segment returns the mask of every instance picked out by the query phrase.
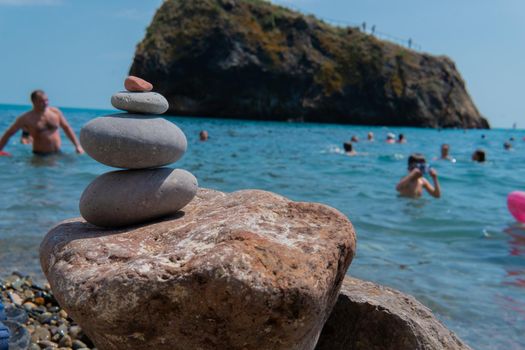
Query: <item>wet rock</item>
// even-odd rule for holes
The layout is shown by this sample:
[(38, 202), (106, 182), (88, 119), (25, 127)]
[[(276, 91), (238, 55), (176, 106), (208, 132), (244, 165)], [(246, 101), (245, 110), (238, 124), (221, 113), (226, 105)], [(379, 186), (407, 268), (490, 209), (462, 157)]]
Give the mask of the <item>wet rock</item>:
[(413, 297), (390, 288), (346, 276), (337, 301), (330, 316), (323, 329), (316, 350), (366, 350), (370, 349), (393, 350), (405, 349), (418, 350), (470, 350), (454, 333), (449, 330), (432, 314), (431, 310), (420, 303)]
[(155, 114), (163, 114), (168, 110), (169, 106), (168, 101), (161, 94), (153, 92), (118, 92), (111, 97), (111, 103), (115, 108), (126, 111), (130, 113)]
[(194, 197), (198, 188), (197, 179), (190, 173), (184, 170), (164, 168), (156, 169), (132, 170), (110, 172), (97, 177), (85, 190), (80, 199), (80, 213), (85, 220), (95, 225), (103, 227), (118, 227), (141, 223), (168, 215), (174, 214), (188, 204)]
[(187, 141), (183, 132), (174, 124), (162, 118), (156, 117), (147, 117), (129, 114), (116, 114), (96, 118), (87, 123), (80, 131), (80, 141), (85, 151), (98, 162), (110, 166), (120, 168), (139, 169), (163, 166), (177, 161), (183, 156), (187, 148)]
[(152, 90), (153, 89), (153, 85), (145, 80), (134, 76), (129, 76), (125, 79), (124, 86), (127, 91), (134, 92), (147, 92)]
[(264, 191), (241, 191), (229, 194), (202, 189), (180, 216), (143, 226), (116, 230), (98, 229), (79, 219), (68, 220), (52, 229), (41, 244), (40, 254), (42, 267), (60, 304), (83, 329), (99, 349), (313, 349), (323, 325), (335, 303), (342, 280), (354, 254), (355, 238), (353, 227), (346, 217), (337, 211), (321, 204), (292, 202), (283, 197)]

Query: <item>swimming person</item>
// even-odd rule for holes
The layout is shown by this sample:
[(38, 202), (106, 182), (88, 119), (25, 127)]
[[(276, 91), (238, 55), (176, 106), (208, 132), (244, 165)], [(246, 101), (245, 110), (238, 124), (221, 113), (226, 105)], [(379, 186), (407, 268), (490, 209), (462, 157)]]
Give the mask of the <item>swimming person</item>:
[(350, 156), (354, 156), (358, 154), (357, 153), (353, 148), (352, 142), (346, 142), (343, 144), (344, 150), (346, 155)]
[[(431, 195), (436, 198), (440, 198), (441, 192), (436, 170), (427, 165), (424, 156), (418, 153), (413, 153), (408, 160), (408, 168), (409, 174), (400, 180), (396, 187), (401, 196), (415, 198), (421, 197), (423, 192), (423, 188)], [(427, 172), (432, 177), (434, 185), (431, 184), (424, 176)]]
[(84, 152), (74, 132), (68, 123), (61, 111), (57, 108), (49, 106), (48, 98), (44, 91), (40, 90), (34, 90), (31, 95), (31, 100), (33, 105), (33, 109), (25, 113), (16, 119), (14, 123), (9, 127), (0, 140), (0, 152), (5, 147), (10, 137), (16, 133), (19, 129), (26, 130), (32, 139), (33, 147), (33, 153), (39, 155), (46, 155), (60, 152), (61, 140), (59, 130), (59, 126), (63, 129), (65, 133), (74, 145), (77, 153), (82, 154)]
[(512, 144), (509, 142), (505, 142), (504, 145), (504, 149), (507, 150), (511, 150), (512, 148)]
[(368, 141), (373, 142), (374, 140), (374, 133), (372, 132), (368, 132), (367, 137)]
[(201, 130), (199, 134), (199, 137), (200, 141), (207, 141), (209, 137), (208, 134), (209, 133), (205, 130)]
[(472, 156), (472, 160), (478, 162), (485, 162), (486, 160), (486, 154), (484, 150), (479, 149), (475, 151)]
[(406, 143), (407, 141), (404, 135), (405, 134), (399, 134), (399, 135), (397, 143)]
[(389, 143), (395, 143), (395, 135), (392, 133), (388, 133), (386, 138), (386, 142)]
[(351, 142), (357, 142), (355, 143), (359, 142), (359, 138), (355, 135), (354, 134), (351, 138)]
[(441, 147), (441, 155), (439, 159), (441, 160), (445, 160), (450, 161), (454, 163), (457, 162), (455, 161), (457, 160), (450, 156), (449, 151), (450, 151), (450, 147), (449, 144), (442, 144)]

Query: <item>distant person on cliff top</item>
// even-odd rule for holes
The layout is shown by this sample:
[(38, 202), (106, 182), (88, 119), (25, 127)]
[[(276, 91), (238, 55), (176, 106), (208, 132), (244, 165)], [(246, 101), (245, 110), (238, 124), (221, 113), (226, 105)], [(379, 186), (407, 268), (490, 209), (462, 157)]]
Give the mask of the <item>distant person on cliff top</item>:
[(65, 133), (74, 145), (77, 153), (82, 154), (84, 152), (74, 132), (68, 123), (61, 111), (57, 108), (49, 106), (48, 98), (44, 91), (40, 90), (35, 90), (31, 95), (31, 99), (33, 108), (16, 119), (14, 123), (9, 127), (0, 140), (0, 151), (2, 155), (10, 155), (2, 150), (6, 145), (11, 136), (21, 129), (27, 131), (32, 139), (33, 149), (33, 153), (37, 155), (48, 155), (60, 152), (61, 142), (59, 127), (63, 129)]
[(345, 154), (349, 156), (353, 156), (357, 155), (357, 153), (353, 148), (352, 142), (345, 142), (343, 146), (344, 148)]
[(367, 137), (368, 141), (373, 142), (374, 140), (374, 133), (372, 132), (368, 132)]
[(486, 154), (484, 150), (479, 149), (475, 151), (472, 156), (472, 160), (478, 162), (485, 162), (486, 160)]
[(397, 143), (406, 143), (407, 141), (404, 135), (405, 134), (399, 134), (398, 140)]
[(209, 133), (205, 130), (201, 130), (203, 131), (200, 131), (199, 136), (200, 141), (207, 141), (209, 137), (208, 134)]
[[(424, 188), (432, 197), (438, 198), (441, 196), (441, 192), (436, 170), (427, 165), (424, 156), (418, 153), (413, 153), (408, 160), (408, 170), (409, 174), (400, 180), (396, 187), (396, 189), (402, 197), (418, 198), (422, 196)], [(427, 172), (433, 180), (434, 185), (431, 184), (424, 176)]]

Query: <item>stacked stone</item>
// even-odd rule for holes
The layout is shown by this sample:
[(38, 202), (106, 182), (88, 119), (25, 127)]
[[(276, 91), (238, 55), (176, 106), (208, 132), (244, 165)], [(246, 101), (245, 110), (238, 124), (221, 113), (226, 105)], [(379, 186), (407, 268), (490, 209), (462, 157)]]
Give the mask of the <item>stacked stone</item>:
[(167, 100), (161, 95), (152, 91), (153, 85), (137, 77), (128, 77), (124, 84), (127, 91), (119, 92), (112, 96), (111, 102), (114, 107), (127, 112), (95, 118), (86, 124), (80, 131), (80, 141), (85, 151), (98, 162), (112, 167), (126, 169), (105, 173), (94, 180), (85, 190), (80, 200), (80, 213), (87, 222), (103, 227), (117, 227), (138, 224), (175, 213), (189, 203), (196, 195), (198, 184), (196, 178), (188, 171), (163, 167), (178, 160), (186, 153), (187, 141), (183, 132), (174, 124), (161, 117), (156, 116), (167, 111), (169, 106)]

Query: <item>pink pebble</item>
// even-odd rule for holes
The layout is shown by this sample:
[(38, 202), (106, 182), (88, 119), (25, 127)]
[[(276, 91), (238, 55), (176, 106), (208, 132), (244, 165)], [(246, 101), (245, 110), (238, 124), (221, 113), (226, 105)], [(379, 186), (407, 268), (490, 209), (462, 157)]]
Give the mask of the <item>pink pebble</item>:
[(140, 78), (134, 76), (130, 76), (126, 78), (124, 85), (126, 90), (132, 92), (147, 92), (152, 90), (154, 86), (150, 83)]

